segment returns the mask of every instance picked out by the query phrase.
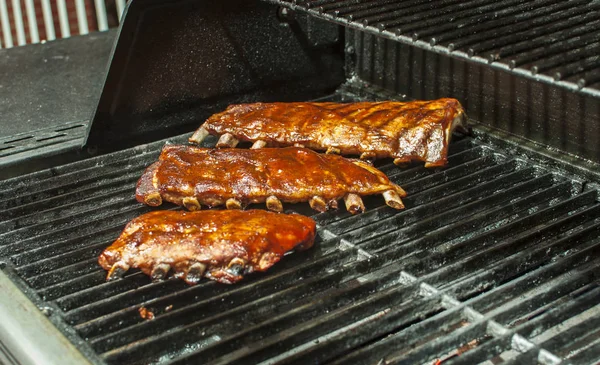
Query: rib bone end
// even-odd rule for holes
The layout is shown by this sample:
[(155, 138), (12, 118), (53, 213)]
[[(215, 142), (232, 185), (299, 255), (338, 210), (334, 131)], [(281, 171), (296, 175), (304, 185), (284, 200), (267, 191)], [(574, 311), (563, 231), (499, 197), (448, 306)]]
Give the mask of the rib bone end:
[(153, 267), (151, 274), (151, 277), (153, 281), (158, 281), (164, 279), (166, 275), (167, 275), (171, 268), (169, 264), (161, 263)]
[(274, 196), (269, 196), (266, 200), (266, 205), (268, 209), (274, 211), (278, 212), (282, 212), (283, 210), (282, 202), (276, 197)]
[(257, 140), (257, 141), (253, 143), (253, 145), (249, 148), (252, 149), (259, 149), (264, 147), (268, 144), (266, 142), (261, 140)]
[(226, 133), (220, 137), (216, 145), (217, 148), (234, 148), (239, 142), (239, 140), (229, 133)]
[(144, 203), (150, 206), (158, 206), (162, 204), (162, 198), (159, 192), (154, 192), (147, 194), (144, 198)]
[(309, 204), (311, 208), (320, 212), (324, 212), (328, 210), (328, 208), (329, 208), (327, 203), (323, 198), (318, 196), (314, 196), (309, 200)]
[(190, 211), (194, 211), (202, 209), (198, 201), (195, 197), (186, 197), (184, 198), (183, 199), (183, 203), (184, 207)]
[(194, 143), (200, 144), (209, 134), (208, 130), (202, 126), (188, 139), (189, 142)]
[(346, 208), (351, 214), (355, 214), (366, 211), (365, 210), (364, 203), (359, 195), (352, 193), (348, 193), (344, 198)]
[(238, 210), (242, 209), (242, 203), (238, 200), (234, 198), (228, 198), (226, 202), (226, 208), (232, 210), (232, 209), (236, 209)]
[(123, 277), (123, 276), (129, 269), (129, 265), (121, 261), (118, 261), (112, 266), (107, 275), (107, 281), (112, 281)]
[(195, 284), (200, 281), (204, 274), (207, 268), (208, 267), (204, 264), (198, 262), (191, 265), (188, 270), (185, 277), (185, 281), (189, 284)]
[(341, 154), (341, 150), (338, 148), (334, 147), (330, 147), (326, 150), (326, 154)]
[(383, 192), (383, 196), (387, 205), (393, 208), (398, 209), (403, 209), (404, 205), (399, 195), (396, 191), (390, 190)]

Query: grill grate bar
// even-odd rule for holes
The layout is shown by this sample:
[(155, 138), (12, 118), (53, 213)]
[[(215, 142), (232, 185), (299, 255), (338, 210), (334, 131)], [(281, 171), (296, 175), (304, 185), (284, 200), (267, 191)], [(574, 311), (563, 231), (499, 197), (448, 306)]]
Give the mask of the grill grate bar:
[[(600, 92), (595, 82), (588, 82), (585, 78), (572, 80), (567, 78), (555, 79), (553, 75), (542, 73), (544, 77), (528, 70), (543, 63), (545, 59), (554, 55), (567, 55), (573, 50), (598, 41), (598, 20), (600, 16), (600, 4), (593, 0), (573, 0), (568, 2), (553, 0), (511, 0), (495, 1), (487, 0), (422, 2), (418, 1), (399, 2), (395, 4), (360, 1), (329, 3), (324, 5), (311, 1), (301, 2), (293, 0), (268, 0), (269, 2), (352, 28), (380, 37), (388, 38), (426, 50), (446, 55), (450, 54), (462, 60), (513, 73), (518, 76), (557, 86), (567, 90), (595, 97), (600, 96)], [(600, 60), (590, 61), (590, 70), (600, 70)], [(564, 60), (559, 66), (565, 66), (568, 61)]]
[(569, 7), (563, 11), (557, 12), (556, 11), (546, 12), (544, 8), (529, 14), (533, 15), (531, 19), (490, 29), (484, 32), (479, 32), (464, 36), (459, 39), (452, 40), (452, 42), (447, 46), (451, 49), (462, 49), (467, 46), (475, 45), (475, 48), (469, 48), (469, 54), (471, 57), (477, 53), (494, 48), (502, 47), (523, 40), (518, 35), (525, 35), (530, 39), (540, 35), (548, 34), (553, 29), (564, 29), (577, 24), (577, 21), (583, 22), (583, 19), (590, 15), (589, 10), (581, 7)]
[[(533, 171), (528, 169), (515, 172), (508, 171), (506, 175), (496, 175), (491, 170), (501, 171), (503, 166), (497, 166), (493, 168), (481, 170), (482, 178), (478, 180), (478, 176), (466, 177), (440, 185), (439, 188), (432, 189), (413, 195), (403, 200), (414, 210), (398, 212), (387, 209), (373, 210), (364, 217), (352, 216), (344, 220), (332, 224), (327, 228), (337, 234), (343, 234), (377, 222), (381, 225), (386, 224), (392, 224), (405, 225), (422, 219), (433, 212), (440, 213), (456, 205), (469, 203), (482, 197), (487, 194), (501, 191), (504, 186), (511, 186), (508, 184), (516, 184), (533, 178)], [(480, 186), (473, 186), (480, 182)], [(549, 175), (545, 178), (550, 179)], [(494, 181), (486, 182), (493, 179)]]
[[(550, 200), (568, 194), (568, 185), (564, 184), (547, 188), (538, 193), (524, 197), (514, 202), (498, 206), (498, 204), (507, 201), (506, 197), (514, 196), (517, 192), (524, 195), (533, 191), (537, 190), (539, 181), (534, 179), (483, 199), (451, 209), (435, 216), (422, 220), (418, 223), (395, 231), (381, 227), (375, 237), (364, 237), (364, 232), (354, 232), (347, 237), (352, 241), (367, 238), (369, 240), (360, 243), (360, 247), (370, 252), (383, 249), (392, 241), (398, 244), (420, 236), (424, 232), (429, 232), (457, 223), (454, 227), (470, 227), (474, 224), (480, 225), (503, 219), (521, 211), (533, 208), (537, 205), (546, 203)], [(368, 231), (372, 231), (371, 225)]]
[(382, 266), (388, 259), (384, 258), (357, 262), (353, 265), (342, 266), (330, 274), (308, 280), (289, 290), (280, 291), (266, 298), (269, 300), (265, 303), (265, 298), (240, 305), (228, 311), (221, 311), (209, 318), (145, 340), (136, 342), (108, 352), (101, 355), (110, 363), (117, 363), (137, 359), (157, 350), (155, 343), (157, 339), (172, 345), (179, 342), (197, 342), (203, 335), (199, 332), (218, 334), (230, 332), (236, 332), (241, 333), (239, 325), (243, 323), (245, 328), (250, 328), (252, 323), (268, 323), (277, 322), (279, 326), (284, 326), (311, 318), (327, 310), (331, 311), (346, 302), (337, 299), (350, 297), (354, 300), (359, 300), (376, 291), (382, 290), (398, 281), (399, 274), (394, 272), (356, 286), (344, 287), (328, 291), (328, 295), (324, 297), (318, 293), (335, 287), (340, 283), (356, 278)]
[[(266, 288), (278, 287), (282, 288), (296, 284), (298, 277), (308, 278), (326, 273), (330, 265), (342, 265), (353, 260), (357, 256), (351, 251), (341, 251), (331, 254), (298, 263), (299, 258), (290, 258), (282, 261), (273, 275), (258, 281), (254, 280), (232, 289), (210, 283), (189, 288), (175, 298), (170, 294), (157, 297), (155, 291), (158, 283), (143, 287), (133, 291), (122, 293), (112, 301), (107, 300), (93, 303), (91, 306), (81, 307), (67, 313), (67, 319), (72, 323), (87, 337), (101, 337), (101, 332), (112, 333), (111, 325), (122, 328), (126, 328), (119, 322), (135, 320), (131, 324), (142, 323), (138, 315), (131, 319), (130, 314), (135, 313), (141, 304), (155, 308), (165, 308), (176, 299), (177, 307), (163, 318), (159, 315), (164, 313), (159, 310), (155, 313), (156, 319), (151, 325), (166, 329), (158, 326), (170, 326), (178, 318), (186, 323), (192, 317), (205, 316), (198, 308), (209, 307), (204, 303), (198, 301), (197, 296), (201, 295), (209, 298), (208, 294), (219, 298), (209, 300), (209, 303), (220, 300), (224, 292), (246, 298), (251, 298)], [(174, 286), (170, 283), (163, 286)]]

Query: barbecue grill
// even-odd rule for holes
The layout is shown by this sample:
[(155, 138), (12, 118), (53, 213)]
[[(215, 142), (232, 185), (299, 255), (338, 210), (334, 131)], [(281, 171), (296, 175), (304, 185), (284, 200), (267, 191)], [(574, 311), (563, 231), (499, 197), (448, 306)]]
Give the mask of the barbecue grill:
[[(600, 152), (600, 2), (588, 0), (370, 1), (366, 0), (250, 1), (132, 0), (126, 10), (97, 107), (80, 150), (95, 157), (0, 181), (0, 312), (0, 360), (9, 363), (75, 363), (112, 364), (129, 363), (400, 364), (591, 364), (600, 361), (600, 207), (598, 192)], [(156, 159), (164, 143), (182, 143), (204, 119), (233, 102), (311, 100), (337, 101), (429, 99), (452, 96), (463, 102), (473, 128), (470, 134), (454, 134), (447, 168), (425, 169), (421, 163), (401, 168), (385, 160), (377, 166), (407, 191), (404, 211), (393, 210), (376, 197), (365, 199), (366, 213), (353, 216), (343, 210), (317, 214), (305, 204), (285, 205), (288, 210), (312, 216), (318, 222), (318, 238), (312, 250), (288, 255), (266, 273), (250, 275), (232, 287), (205, 280), (192, 287), (174, 278), (156, 283), (134, 269), (121, 280), (105, 282), (106, 272), (97, 265), (97, 255), (117, 237), (128, 220), (153, 209), (135, 202), (134, 186), (144, 168)], [(154, 320), (141, 318), (140, 309), (154, 313)], [(209, 136), (202, 146), (214, 146), (216, 139)], [(159, 209), (179, 209), (169, 204)]]

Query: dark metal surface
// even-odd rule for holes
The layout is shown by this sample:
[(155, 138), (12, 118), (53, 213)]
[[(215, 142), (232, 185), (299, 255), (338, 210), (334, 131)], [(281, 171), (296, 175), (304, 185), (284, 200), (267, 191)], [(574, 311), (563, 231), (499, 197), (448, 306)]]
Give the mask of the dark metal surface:
[(80, 150), (86, 135), (87, 126), (97, 101), (112, 45), (115, 38), (116, 32), (112, 30), (39, 44), (0, 50), (0, 135), (0, 180), (79, 159), (85, 156)]
[(133, 0), (128, 3), (125, 19), (120, 28), (101, 96), (87, 136), (87, 146), (102, 151), (110, 151), (171, 136), (192, 130), (210, 115), (232, 103), (252, 100), (275, 101), (304, 100), (333, 92), (345, 79), (343, 68), (343, 44), (338, 27), (328, 22), (305, 16), (289, 19), (283, 14), (277, 14), (278, 7), (261, 1), (230, 0), (226, 1), (194, 0)]
[(271, 2), (370, 33), (392, 39), (424, 49), (483, 64), (580, 93), (600, 98), (600, 2), (592, 0), (501, 0), (474, 0), (464, 1), (446, 0), (432, 1), (416, 0), (412, 1), (330, 0), (268, 0)]
[[(153, 283), (137, 270), (129, 273), (121, 281), (105, 282), (105, 272), (97, 264), (97, 255), (116, 238), (127, 221), (151, 209), (134, 201), (134, 186), (143, 169), (158, 156), (162, 141), (79, 162), (0, 183), (0, 255), (4, 272), (23, 288), (34, 301), (51, 312), (49, 319), (95, 362), (118, 363), (313, 363), (425, 363), (447, 358), (448, 363), (471, 363), (502, 358), (509, 362), (553, 364), (564, 358), (564, 363), (591, 364), (599, 358), (597, 338), (600, 295), (599, 279), (600, 213), (598, 194), (587, 181), (557, 169), (549, 170), (520, 154), (518, 149), (508, 152), (489, 147), (475, 138), (456, 136), (451, 146), (448, 168), (426, 169), (419, 164), (401, 168), (385, 162), (379, 167), (408, 192), (405, 210), (397, 211), (383, 205), (381, 197), (366, 198), (367, 212), (353, 217), (344, 211), (316, 214), (305, 204), (284, 206), (317, 219), (319, 238), (313, 250), (289, 255), (265, 274), (250, 275), (238, 285), (228, 286), (205, 280), (194, 287), (174, 279)], [(155, 320), (143, 320), (137, 311), (143, 306), (155, 314)], [(348, 101), (356, 97), (342, 92), (337, 98)], [(204, 144), (211, 147), (216, 141), (210, 137)]]
[(59, 128), (65, 123), (88, 123), (95, 106), (101, 87), (102, 78), (108, 63), (110, 51), (115, 38), (116, 32), (112, 30), (39, 44), (0, 50), (0, 124), (0, 139), (27, 133), (35, 133), (40, 130), (54, 127)]

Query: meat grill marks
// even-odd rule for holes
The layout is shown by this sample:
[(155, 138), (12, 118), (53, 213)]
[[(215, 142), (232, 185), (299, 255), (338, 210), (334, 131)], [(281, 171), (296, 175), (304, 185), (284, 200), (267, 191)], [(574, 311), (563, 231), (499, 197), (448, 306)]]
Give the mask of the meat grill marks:
[(228, 209), (240, 209), (251, 203), (265, 203), (270, 210), (283, 211), (282, 203), (308, 202), (313, 209), (323, 212), (331, 208), (337, 208), (338, 200), (343, 198), (348, 211), (354, 214), (365, 210), (360, 196), (382, 194), (387, 205), (401, 210), (404, 206), (400, 198), (406, 195), (403, 189), (393, 183), (380, 171), (365, 162), (347, 159), (336, 155), (325, 155), (303, 148), (225, 149), (212, 149), (181, 145), (169, 145), (164, 147), (158, 161), (147, 168), (138, 182), (136, 194), (136, 200), (155, 207), (166, 201), (185, 206), (189, 210), (199, 210), (203, 204), (212, 207), (225, 204)]
[(302, 250), (310, 248), (314, 244), (316, 225), (312, 219), (304, 216), (280, 214), (259, 210), (247, 211), (226, 210), (193, 212), (177, 211), (154, 211), (135, 218), (125, 228), (117, 240), (99, 256), (99, 264), (108, 271), (107, 279), (118, 278), (131, 268), (138, 268), (143, 272), (156, 280), (164, 278), (171, 269), (176, 276), (191, 284), (197, 283), (203, 276), (216, 281), (229, 284), (242, 280), (244, 274), (256, 271), (263, 272), (279, 261), (284, 254), (293, 249)]
[(240, 140), (254, 142), (253, 148), (288, 146), (296, 145), (316, 150), (347, 155), (360, 155), (361, 159), (393, 158), (396, 165), (413, 161), (424, 161), (426, 167), (444, 166), (447, 162), (448, 143), (455, 128), (465, 129), (465, 115), (462, 107), (456, 99), (446, 98), (430, 101), (396, 102), (392, 101), (344, 103), (323, 102), (261, 103), (231, 105), (224, 111), (211, 116), (190, 138), (190, 142), (199, 143), (210, 134), (221, 135), (216, 147), (235, 147)]

